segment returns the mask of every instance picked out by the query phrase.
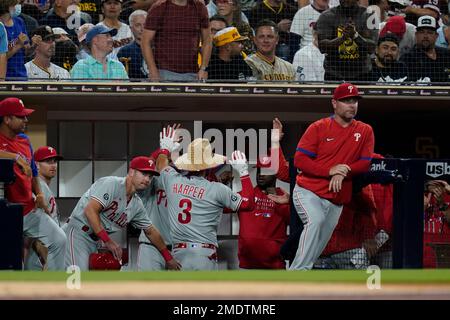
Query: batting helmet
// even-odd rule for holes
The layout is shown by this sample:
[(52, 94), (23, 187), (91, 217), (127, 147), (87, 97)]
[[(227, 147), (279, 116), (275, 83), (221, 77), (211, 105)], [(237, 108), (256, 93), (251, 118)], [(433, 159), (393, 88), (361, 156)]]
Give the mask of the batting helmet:
[(107, 252), (93, 253), (89, 256), (89, 270), (120, 270), (121, 266), (128, 263), (128, 254), (127, 250), (123, 250), (122, 257), (122, 265), (121, 265), (119, 261), (115, 259), (111, 252)]

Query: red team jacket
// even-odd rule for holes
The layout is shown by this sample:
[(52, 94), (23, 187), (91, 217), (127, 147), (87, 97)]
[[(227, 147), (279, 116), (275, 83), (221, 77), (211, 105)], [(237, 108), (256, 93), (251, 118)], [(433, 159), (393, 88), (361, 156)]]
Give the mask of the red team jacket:
[[(24, 205), (23, 214), (24, 216), (34, 209), (35, 204), (32, 193), (32, 178), (25, 175), (16, 163), (14, 166), (14, 171), (16, 178), (14, 183), (6, 185), (6, 199), (12, 203), (19, 203)], [(14, 139), (10, 139), (1, 134), (0, 135), (0, 150), (13, 153), (18, 153), (32, 166), (33, 176), (37, 176), (37, 170), (32, 155), (32, 151), (30, 142), (27, 136), (23, 134), (17, 135)]]
[[(336, 204), (344, 204), (350, 201), (352, 193), (352, 183), (351, 176), (363, 173), (368, 171), (374, 148), (374, 135), (371, 126), (362, 122), (355, 120), (346, 128), (343, 127), (336, 122), (333, 115), (332, 117), (321, 119), (310, 125), (299, 141), (296, 151), (294, 161), (295, 167), (301, 170), (297, 177), (297, 185), (313, 192), (320, 197), (327, 199)], [(348, 164), (351, 168), (350, 176), (344, 179), (342, 189), (339, 193), (334, 193), (328, 190), (330, 178), (329, 175), (329, 169), (337, 164)]]
[(366, 186), (360, 193), (354, 195), (350, 203), (344, 205), (343, 210), (338, 223), (326, 247), (322, 253), (322, 256), (326, 256), (346, 251), (348, 250), (362, 247), (362, 242), (367, 239), (373, 239), (376, 233), (377, 228), (376, 211), (376, 207), (372, 191), (370, 186)]
[[(423, 268), (436, 268), (436, 256), (433, 248), (432, 248), (427, 244), (432, 243), (450, 243), (450, 224), (445, 220), (444, 212), (440, 211), (438, 206), (432, 198), (431, 206), (425, 211), (424, 218), (424, 236), (423, 259)], [(444, 199), (447, 203), (450, 201), (450, 197), (447, 195)]]
[[(241, 268), (256, 269), (285, 269), (285, 263), (280, 254), (280, 249), (282, 245), (287, 239), (286, 230), (290, 220), (290, 214), (289, 205), (279, 205), (269, 199), (265, 193), (263, 193), (259, 187), (254, 187), (256, 209), (251, 212), (239, 212), (240, 227), (238, 245), (238, 255)], [(283, 194), (280, 188), (277, 188), (277, 195)]]

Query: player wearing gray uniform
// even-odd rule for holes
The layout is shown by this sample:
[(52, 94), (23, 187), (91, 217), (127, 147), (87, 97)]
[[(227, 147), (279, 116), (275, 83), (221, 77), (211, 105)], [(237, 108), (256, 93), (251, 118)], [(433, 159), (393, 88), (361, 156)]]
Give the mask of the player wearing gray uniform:
[[(173, 255), (182, 264), (182, 270), (217, 270), (217, 230), (224, 208), (228, 208), (233, 211), (242, 210), (251, 210), (254, 206), (253, 188), (248, 173), (248, 168), (244, 154), (238, 151), (234, 151), (232, 165), (240, 172), (243, 189), (242, 194), (237, 194), (223, 184), (209, 181), (205, 178), (207, 170), (218, 166), (224, 163), (226, 157), (212, 153), (211, 145), (207, 139), (196, 139), (188, 147), (188, 151), (176, 160), (174, 164), (180, 170), (189, 171), (188, 175), (184, 176), (172, 167), (168, 166), (167, 152), (159, 155), (162, 160), (160, 180), (167, 194), (170, 228), (173, 239)], [(174, 151), (174, 132), (172, 127), (162, 133), (160, 142), (161, 150)]]
[(136, 157), (131, 162), (127, 177), (116, 177), (110, 176), (101, 178), (94, 183), (79, 200), (71, 215), (68, 224), (64, 227), (68, 238), (68, 244), (66, 252), (66, 266), (77, 265), (82, 270), (89, 270), (89, 258), (92, 253), (96, 253), (99, 246), (103, 243), (112, 253), (115, 259), (121, 263), (122, 257), (122, 249), (109, 235), (126, 227), (129, 222), (135, 227), (143, 230), (148, 238), (162, 254), (169, 269), (179, 269), (179, 264), (173, 258), (167, 248), (158, 230), (153, 225), (136, 191), (146, 189), (149, 185), (153, 176), (158, 174), (155, 169), (155, 164), (153, 160), (147, 157)]
[[(138, 193), (139, 197), (141, 198), (149, 216), (153, 224), (159, 231), (159, 232), (170, 250), (172, 246), (172, 238), (170, 234), (170, 229), (168, 217), (168, 203), (166, 194), (158, 177), (153, 177), (150, 187)], [(159, 251), (157, 249), (148, 239), (143, 231), (142, 231), (139, 238), (139, 248), (137, 262), (137, 267), (138, 271), (152, 271), (165, 270), (165, 262)]]
[(44, 196), (45, 203), (49, 210), (48, 214), (42, 210), (36, 210), (24, 218), (27, 222), (24, 226), (24, 231), (28, 234), (33, 235), (30, 247), (33, 248), (26, 257), (24, 265), (24, 270), (64, 270), (64, 257), (67, 239), (65, 233), (60, 227), (58, 216), (58, 210), (54, 195), (49, 187), (52, 178), (56, 175), (57, 165), (57, 161), (62, 158), (53, 147), (45, 146), (37, 149), (34, 153), (34, 158), (37, 164), (39, 173), (39, 181), (40, 189)]

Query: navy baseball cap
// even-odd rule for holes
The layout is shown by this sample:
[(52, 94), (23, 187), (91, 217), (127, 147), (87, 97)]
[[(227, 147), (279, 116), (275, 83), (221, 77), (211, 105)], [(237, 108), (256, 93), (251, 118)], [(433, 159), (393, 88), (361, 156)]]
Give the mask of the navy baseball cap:
[(91, 42), (94, 37), (100, 34), (110, 34), (112, 37), (116, 35), (118, 31), (117, 29), (113, 28), (108, 28), (102, 25), (98, 25), (96, 26), (95, 26), (87, 32), (86, 37), (85, 39), (88, 44)]

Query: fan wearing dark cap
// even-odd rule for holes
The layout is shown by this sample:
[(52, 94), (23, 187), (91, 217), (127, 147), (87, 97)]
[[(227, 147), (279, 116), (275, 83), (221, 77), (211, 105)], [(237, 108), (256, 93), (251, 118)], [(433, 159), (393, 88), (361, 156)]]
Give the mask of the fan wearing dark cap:
[(372, 70), (369, 76), (369, 81), (380, 82), (390, 82), (394, 81), (399, 82), (407, 81), (407, 77), (408, 75), (406, 67), (403, 62), (398, 62), (399, 54), (399, 40), (394, 34), (389, 34), (380, 38), (379, 38), (377, 47), (375, 51), (375, 57), (372, 61)]
[(431, 16), (423, 16), (418, 19), (416, 34), (416, 43), (414, 48), (408, 53), (402, 56), (401, 59), (406, 65), (408, 69), (408, 80), (413, 81), (427, 81), (428, 79), (432, 82), (448, 83), (450, 80), (450, 54), (449, 50), (437, 47), (435, 47), (435, 43), (438, 36), (437, 31), (437, 23), (435, 18)]
[(37, 46), (36, 46), (34, 59), (26, 63), (25, 67), (27, 71), (27, 75), (29, 79), (70, 79), (70, 75), (68, 71), (52, 63), (51, 60), (55, 54), (55, 40), (59, 35), (54, 34), (50, 26), (40, 26), (32, 32), (32, 36), (38, 36)]
[[(25, 260), (24, 267), (25, 270), (64, 270), (64, 262), (67, 238), (64, 231), (60, 227), (59, 215), (56, 201), (53, 193), (50, 188), (51, 180), (56, 176), (58, 161), (63, 158), (57, 153), (55, 149), (49, 146), (44, 146), (37, 149), (34, 153), (34, 159), (37, 165), (39, 174), (39, 185), (44, 196), (44, 200), (49, 210), (48, 214), (41, 211), (36, 211), (31, 215), (26, 217), (35, 223), (29, 223), (27, 227), (24, 231), (28, 234), (34, 235), (32, 239), (31, 246), (34, 250), (29, 253)], [(42, 247), (45, 247), (44, 251)]]
[(350, 83), (343, 83), (335, 89), (331, 100), (335, 115), (321, 119), (311, 124), (301, 138), (298, 144), (294, 159), (294, 166), (300, 170), (296, 180), (296, 185), (293, 192), (293, 203), (304, 226), (300, 239), (296, 255), (289, 270), (309, 270), (325, 248), (339, 220), (344, 204), (349, 203), (352, 197), (352, 180), (354, 176), (368, 171), (374, 148), (374, 134), (370, 125), (355, 119), (358, 109), (358, 103), (361, 98), (357, 87)]
[(113, 41), (112, 37), (117, 34), (117, 29), (108, 28), (102, 25), (97, 25), (88, 31), (86, 35), (85, 41), (90, 49), (90, 55), (86, 58), (78, 61), (73, 67), (71, 71), (71, 78), (75, 80), (101, 80), (105, 79), (112, 80), (128, 79), (127, 72), (120, 61), (109, 58), (108, 55), (113, 51)]
[(153, 159), (143, 156), (138, 156), (131, 160), (127, 176), (123, 177), (108, 176), (98, 179), (83, 195), (78, 202), (64, 228), (68, 238), (68, 242), (65, 259), (66, 267), (77, 266), (84, 271), (89, 269), (89, 263), (90, 255), (97, 253), (99, 245), (103, 244), (112, 254), (116, 260), (122, 263), (122, 248), (108, 235), (124, 229), (130, 223), (136, 228), (144, 231), (147, 238), (160, 252), (166, 263), (166, 268), (174, 270), (180, 269), (180, 265), (171, 255), (160, 233), (149, 218), (142, 201), (136, 192), (148, 188), (154, 175), (160, 175), (156, 170), (156, 165)]

